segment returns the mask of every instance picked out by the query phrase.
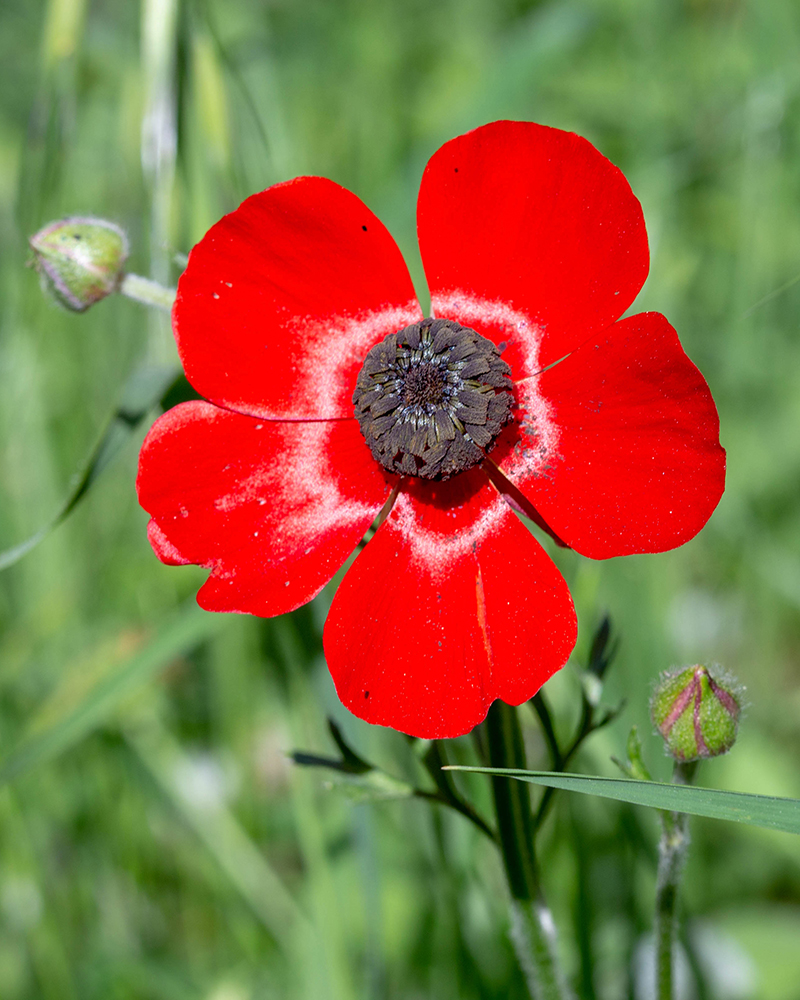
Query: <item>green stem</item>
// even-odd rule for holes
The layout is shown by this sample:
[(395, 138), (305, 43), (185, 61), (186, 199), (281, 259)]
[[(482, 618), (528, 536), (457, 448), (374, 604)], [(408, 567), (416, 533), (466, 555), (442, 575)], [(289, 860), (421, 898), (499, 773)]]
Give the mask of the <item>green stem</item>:
[(176, 293), (175, 289), (167, 288), (155, 281), (133, 274), (126, 274), (121, 283), (119, 289), (122, 294), (141, 303), (171, 312)]
[[(673, 976), (674, 966), (674, 953), (677, 927), (676, 914), (677, 894), (690, 840), (687, 815), (680, 813), (663, 812), (662, 817), (662, 833), (659, 845), (659, 857), (656, 896), (655, 929), (656, 971), (656, 1000), (673, 1000), (674, 992)], [(690, 785), (696, 765), (676, 763), (672, 781)]]
[(433, 740), (423, 759), (423, 763), (437, 787), (437, 792), (430, 792), (420, 789), (414, 789), (415, 796), (437, 802), (453, 809), (460, 813), (474, 824), (485, 835), (497, 844), (497, 835), (469, 803), (465, 801), (458, 795), (449, 772), (442, 769), (447, 762), (444, 752), (443, 744), (439, 741)]
[(540, 690), (531, 700), (531, 704), (539, 719), (546, 742), (551, 755), (552, 769), (557, 771), (562, 769), (562, 755), (554, 727), (549, 707), (543, 691)]
[[(567, 1000), (572, 997), (557, 961), (554, 922), (541, 893), (535, 857), (529, 789), (528, 784), (493, 775), (492, 784), (500, 845), (511, 897), (512, 939), (519, 963), (526, 977), (532, 1000)], [(497, 700), (492, 706), (487, 717), (488, 756), (491, 767), (526, 768), (527, 763), (517, 710)]]

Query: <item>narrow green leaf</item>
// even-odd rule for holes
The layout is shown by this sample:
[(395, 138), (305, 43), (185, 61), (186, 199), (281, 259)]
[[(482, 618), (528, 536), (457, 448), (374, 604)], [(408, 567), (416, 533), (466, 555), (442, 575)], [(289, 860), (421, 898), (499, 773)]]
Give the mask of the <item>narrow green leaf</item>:
[(373, 769), (373, 766), (355, 753), (346, 741), (342, 733), (340, 728), (333, 719), (328, 718), (328, 727), (333, 739), (341, 753), (343, 762), (348, 765), (347, 769), (352, 773), (366, 773)]
[(384, 801), (411, 798), (415, 796), (415, 790), (411, 785), (378, 769), (373, 769), (366, 773), (356, 774), (335, 771), (328, 783), (330, 788), (335, 788), (356, 803)]
[(329, 782), (330, 787), (341, 788), (351, 798), (357, 801), (375, 801), (414, 797), (417, 791), (409, 784), (369, 765), (364, 768), (363, 764), (354, 764), (347, 760), (342, 760), (299, 751), (289, 754), (295, 764), (306, 767), (321, 767), (335, 772), (335, 779)]
[(626, 777), (636, 780), (653, 781), (652, 777), (644, 761), (642, 744), (638, 732), (637, 726), (635, 724), (631, 729), (627, 742), (627, 748), (628, 760), (622, 761), (612, 755), (611, 761), (621, 770)]
[(621, 778), (611, 778), (542, 771), (534, 771), (453, 765), (449, 769), (504, 775), (531, 783), (568, 791), (574, 791), (658, 809), (744, 823), (796, 834), (800, 833), (800, 800), (682, 785)]
[(132, 373), (123, 388), (120, 400), (93, 450), (74, 478), (69, 492), (52, 518), (28, 539), (0, 553), (0, 570), (4, 570), (17, 562), (40, 543), (52, 530), (64, 520), (80, 501), (94, 482), (126, 443), (135, 429), (150, 410), (173, 391), (175, 384), (184, 378), (182, 372), (172, 366), (143, 366)]
[(34, 719), (32, 732), (0, 762), (0, 786), (48, 760), (52, 759), (77, 742), (106, 719), (124, 697), (155, 674), (176, 657), (189, 651), (224, 625), (228, 617), (204, 612), (193, 602), (167, 621), (150, 641), (116, 669), (102, 676), (76, 703), (67, 697), (54, 710), (50, 703), (44, 707), (47, 725), (42, 728), (40, 720)]

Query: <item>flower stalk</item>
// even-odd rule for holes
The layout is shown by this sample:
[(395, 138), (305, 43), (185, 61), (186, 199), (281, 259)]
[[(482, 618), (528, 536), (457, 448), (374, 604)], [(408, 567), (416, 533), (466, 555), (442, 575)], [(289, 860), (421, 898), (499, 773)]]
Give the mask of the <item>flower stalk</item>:
[(140, 303), (170, 312), (174, 303), (176, 293), (175, 289), (166, 287), (157, 282), (128, 272), (123, 278), (119, 287), (120, 293)]
[[(539, 881), (534, 848), (534, 834), (528, 784), (494, 775), (492, 784), (501, 854), (511, 896), (512, 940), (520, 965), (526, 977), (532, 1000), (571, 1000), (572, 994), (557, 960), (554, 922), (544, 900)], [(486, 724), (489, 762), (492, 767), (513, 768), (526, 768), (527, 764), (517, 710), (497, 700), (489, 710)]]
[[(659, 856), (656, 895), (655, 925), (656, 989), (657, 1000), (673, 1000), (674, 953), (677, 927), (676, 910), (677, 895), (690, 841), (688, 816), (682, 813), (664, 812), (662, 816), (662, 833), (659, 844)], [(696, 768), (696, 762), (688, 763), (675, 762), (673, 779), (675, 783), (690, 784)]]
[[(717, 665), (708, 666), (697, 664), (672, 670), (662, 674), (654, 690), (650, 705), (651, 718), (663, 739), (666, 752), (674, 759), (673, 783), (691, 784), (699, 760), (727, 753), (736, 741), (743, 690), (734, 678)], [(676, 905), (678, 889), (690, 842), (688, 820), (685, 814), (665, 811), (661, 813), (662, 827), (659, 849), (655, 920), (656, 1000), (673, 1000), (674, 948), (677, 928)], [(629, 763), (621, 766), (630, 776), (651, 780), (641, 758), (641, 746), (634, 728), (628, 742)]]

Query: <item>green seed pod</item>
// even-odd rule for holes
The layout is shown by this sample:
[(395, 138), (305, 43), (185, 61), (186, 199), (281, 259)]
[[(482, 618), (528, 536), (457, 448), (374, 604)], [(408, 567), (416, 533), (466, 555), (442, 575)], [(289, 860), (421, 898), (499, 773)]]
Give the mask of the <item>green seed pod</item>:
[(31, 238), (29, 242), (35, 256), (35, 263), (45, 286), (65, 308), (82, 313), (96, 302), (117, 290), (123, 276), (123, 266), (128, 254), (128, 241), (122, 229), (109, 221), (88, 217), (73, 217), (48, 224)]
[(650, 705), (652, 721), (665, 741), (667, 752), (678, 761), (685, 762), (720, 755), (730, 750), (736, 739), (741, 706), (741, 687), (716, 666), (695, 665), (670, 671), (662, 675), (655, 689)]

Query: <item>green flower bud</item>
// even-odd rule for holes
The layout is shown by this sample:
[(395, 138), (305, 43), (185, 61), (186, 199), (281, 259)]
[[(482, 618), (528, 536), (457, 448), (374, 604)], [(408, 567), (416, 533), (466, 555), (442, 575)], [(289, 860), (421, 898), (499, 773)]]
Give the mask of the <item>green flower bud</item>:
[(73, 217), (48, 224), (29, 240), (35, 256), (35, 264), (42, 278), (43, 285), (68, 309), (79, 312), (85, 311), (89, 306), (117, 290), (123, 276), (123, 266), (128, 254), (128, 241), (122, 229), (109, 221), (88, 217)]
[(677, 760), (683, 762), (720, 755), (730, 750), (736, 739), (741, 706), (741, 687), (716, 666), (695, 665), (670, 671), (662, 675), (655, 689), (650, 706), (653, 723), (665, 741), (667, 752)]

